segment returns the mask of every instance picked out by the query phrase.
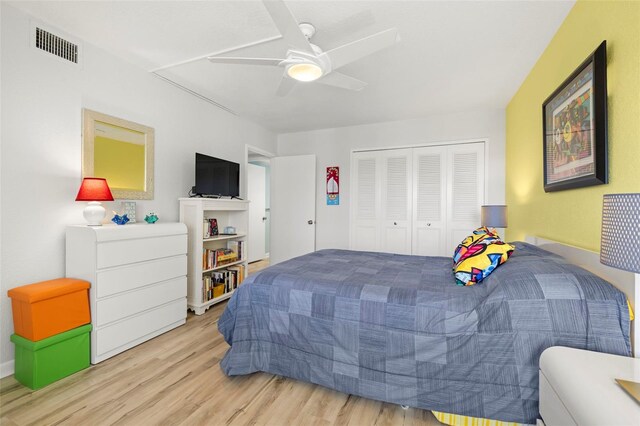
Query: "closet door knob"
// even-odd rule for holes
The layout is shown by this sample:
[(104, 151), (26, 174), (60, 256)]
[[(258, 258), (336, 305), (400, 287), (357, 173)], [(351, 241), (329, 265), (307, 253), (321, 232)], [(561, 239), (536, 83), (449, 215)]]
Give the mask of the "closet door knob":
[(313, 223), (313, 220), (308, 220), (307, 224), (308, 223), (310, 225), (314, 224)]
[(428, 228), (430, 225), (431, 227), (431, 223), (427, 223)]
[(394, 225), (397, 225), (397, 222), (394, 222)]

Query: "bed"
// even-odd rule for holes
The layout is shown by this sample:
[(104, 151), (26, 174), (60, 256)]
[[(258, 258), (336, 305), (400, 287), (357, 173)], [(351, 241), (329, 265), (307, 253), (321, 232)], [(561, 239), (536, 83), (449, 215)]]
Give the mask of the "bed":
[(631, 355), (630, 318), (625, 294), (602, 279), (554, 254), (527, 243), (517, 242), (514, 255), (479, 285), (464, 287), (453, 285), (450, 258), (412, 256), (342, 250), (322, 250), (275, 265), (249, 277), (231, 298), (217, 326), (230, 347), (220, 365), (227, 375), (241, 375), (263, 371), (317, 384), (350, 394), (388, 402), (466, 416), (529, 424), (535, 423), (538, 416), (538, 358), (545, 348), (559, 345), (624, 355)]

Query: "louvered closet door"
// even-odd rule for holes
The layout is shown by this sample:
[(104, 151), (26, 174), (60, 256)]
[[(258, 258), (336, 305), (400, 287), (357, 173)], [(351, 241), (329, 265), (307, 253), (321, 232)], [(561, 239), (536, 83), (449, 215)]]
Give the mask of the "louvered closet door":
[(412, 192), (412, 149), (407, 149), (382, 151), (380, 155), (382, 166), (382, 196), (381, 251), (402, 254), (411, 254)]
[(413, 150), (413, 207), (412, 254), (426, 256), (447, 256), (446, 209), (446, 174), (447, 148), (443, 146), (435, 146), (433, 147), (417, 148)]
[(351, 249), (366, 251), (379, 251), (381, 243), (380, 232), (380, 215), (381, 209), (380, 191), (381, 173), (379, 161), (380, 157), (380, 152), (358, 152), (352, 154), (352, 180), (351, 193), (353, 194), (351, 210)]
[(480, 207), (484, 203), (485, 173), (484, 143), (465, 144), (448, 146), (447, 173), (447, 217), (448, 227), (447, 246), (452, 250), (474, 229), (480, 226)]

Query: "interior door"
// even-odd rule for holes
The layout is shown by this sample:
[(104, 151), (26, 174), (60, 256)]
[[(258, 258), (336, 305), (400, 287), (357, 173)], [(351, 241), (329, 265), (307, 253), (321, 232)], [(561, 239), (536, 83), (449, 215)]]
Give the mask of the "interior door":
[(382, 170), (381, 176), (382, 202), (381, 239), (381, 251), (402, 254), (411, 254), (412, 212), (412, 149), (398, 149), (384, 151), (380, 153)]
[(451, 251), (468, 235), (470, 231), (480, 226), (481, 222), (480, 215), (481, 205), (484, 204), (485, 172), (484, 143), (470, 143), (449, 146), (447, 152), (447, 216), (448, 228), (447, 245)]
[(270, 244), (270, 263), (275, 264), (305, 254), (315, 251), (315, 214), (316, 192), (316, 155), (303, 155), (299, 156), (276, 157), (271, 159), (270, 202), (271, 221)]
[(248, 164), (247, 174), (248, 178), (248, 185), (249, 215), (248, 254), (248, 261), (252, 262), (264, 259), (266, 256), (265, 250), (266, 226), (265, 208), (266, 204), (266, 168), (253, 164)]
[(426, 256), (445, 256), (449, 254), (447, 247), (446, 218), (446, 172), (447, 150), (446, 146), (432, 146), (434, 147), (414, 148), (413, 153), (413, 218), (412, 241), (413, 249), (412, 254)]
[(351, 222), (350, 249), (364, 251), (379, 251), (381, 246), (380, 231), (380, 185), (381, 179), (379, 170), (380, 151), (368, 151), (366, 152), (357, 152), (352, 154), (352, 172), (351, 193), (355, 195), (351, 199)]

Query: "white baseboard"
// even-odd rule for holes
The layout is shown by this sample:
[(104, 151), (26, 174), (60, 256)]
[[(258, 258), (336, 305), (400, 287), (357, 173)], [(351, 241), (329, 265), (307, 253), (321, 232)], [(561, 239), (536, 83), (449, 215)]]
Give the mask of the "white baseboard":
[(3, 378), (14, 374), (14, 360), (11, 360), (0, 364), (0, 378)]

